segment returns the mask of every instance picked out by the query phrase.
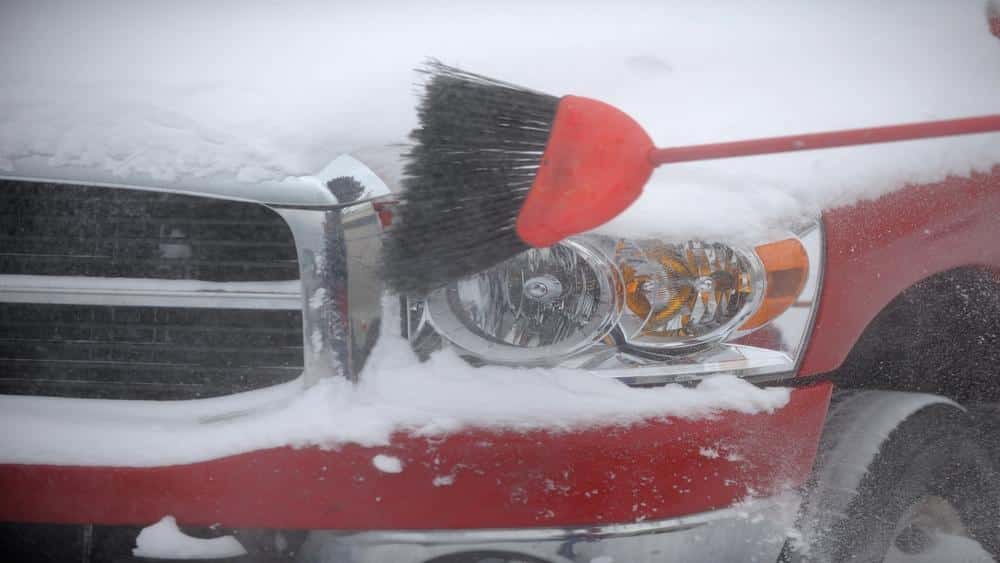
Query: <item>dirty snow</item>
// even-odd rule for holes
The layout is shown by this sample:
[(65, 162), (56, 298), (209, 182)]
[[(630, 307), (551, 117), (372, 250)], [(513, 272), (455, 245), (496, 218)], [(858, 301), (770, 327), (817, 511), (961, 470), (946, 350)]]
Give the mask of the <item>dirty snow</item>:
[(207, 539), (191, 537), (179, 529), (174, 516), (166, 516), (158, 522), (141, 530), (136, 540), (136, 546), (133, 550), (133, 556), (155, 559), (213, 559), (237, 557), (248, 554), (236, 538), (228, 536)]
[[(427, 56), (556, 94), (574, 93), (607, 100), (634, 115), (660, 145), (676, 145), (1000, 112), (1000, 41), (988, 32), (985, 0), (914, 1), (910, 0), (805, 2), (790, 0), (710, 2), (437, 2), (319, 3), (102, 1), (96, 2), (5, 2), (0, 5), (0, 74), (0, 169), (15, 173), (25, 157), (43, 158), (52, 166), (79, 164), (111, 179), (226, 177), (249, 183), (315, 172), (339, 153), (404, 141), (415, 122), (415, 65)], [(895, 190), (905, 181), (928, 181), (1000, 163), (1000, 135), (983, 136), (677, 165), (658, 170), (640, 202), (607, 229), (625, 234), (738, 237), (820, 209)]]
[[(712, 376), (693, 387), (675, 385), (643, 390), (579, 369), (518, 369), (490, 366), (474, 369), (452, 351), (441, 350), (424, 363), (418, 363), (405, 340), (396, 335), (383, 333), (356, 386), (343, 378), (325, 379), (301, 393), (301, 382), (223, 398), (181, 402), (123, 401), (0, 396), (0, 445), (0, 463), (52, 463), (82, 465), (151, 466), (196, 462), (254, 450), (288, 445), (333, 447), (345, 443), (377, 446), (389, 444), (392, 433), (403, 430), (422, 436), (438, 436), (469, 427), (523, 430), (546, 429), (559, 432), (601, 425), (622, 425), (659, 417), (704, 418), (726, 410), (749, 414), (773, 412), (788, 403), (790, 390), (781, 388), (762, 389), (731, 375)], [(395, 469), (394, 457), (378, 455), (372, 461), (382, 471)], [(395, 326), (390, 317), (382, 326)]]
[(384, 473), (401, 473), (403, 469), (403, 463), (399, 458), (382, 454), (378, 454), (372, 458), (372, 463), (375, 468)]

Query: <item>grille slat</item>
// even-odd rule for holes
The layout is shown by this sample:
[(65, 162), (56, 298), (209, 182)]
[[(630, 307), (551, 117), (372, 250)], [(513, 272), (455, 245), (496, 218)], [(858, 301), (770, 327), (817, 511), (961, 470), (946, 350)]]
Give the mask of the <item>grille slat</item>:
[[(258, 305), (255, 300), (225, 301), (225, 294), (212, 297), (225, 303), (180, 306), (167, 295), (160, 302), (147, 304), (134, 297), (123, 304), (102, 301), (36, 302), (33, 293), (3, 301), (3, 290), (0, 286), (0, 393), (33, 394), (79, 397), (171, 400), (209, 397), (249, 390), (295, 379), (303, 370), (302, 311), (290, 308), (236, 309)], [(88, 277), (87, 283), (104, 287), (98, 278), (134, 278), (220, 282), (275, 282), (298, 279), (296, 252), (290, 229), (276, 213), (260, 205), (179, 195), (109, 188), (0, 180), (0, 274)], [(165, 282), (157, 287), (166, 292), (170, 282)]]

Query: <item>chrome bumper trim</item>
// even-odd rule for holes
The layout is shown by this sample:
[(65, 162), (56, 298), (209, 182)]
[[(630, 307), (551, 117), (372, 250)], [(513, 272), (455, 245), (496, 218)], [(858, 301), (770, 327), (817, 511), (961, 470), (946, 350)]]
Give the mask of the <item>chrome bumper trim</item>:
[(768, 499), (761, 499), (726, 509), (666, 520), (585, 527), (416, 531), (412, 530), (351, 532), (333, 531), (316, 531), (311, 533), (300, 553), (299, 561), (306, 563), (371, 563), (389, 561), (404, 563), (423, 563), (436, 558), (466, 553), (485, 552), (533, 557), (549, 562), (627, 561), (631, 563), (681, 561), (687, 562), (776, 561), (793, 523), (798, 506), (797, 498), (790, 494)]
[(301, 289), (299, 280), (283, 282), (208, 282), (188, 280), (86, 277), (78, 276), (7, 275), (0, 275), (0, 301), (10, 303), (25, 303), (77, 305), (165, 307), (232, 309), (297, 310), (301, 308)]

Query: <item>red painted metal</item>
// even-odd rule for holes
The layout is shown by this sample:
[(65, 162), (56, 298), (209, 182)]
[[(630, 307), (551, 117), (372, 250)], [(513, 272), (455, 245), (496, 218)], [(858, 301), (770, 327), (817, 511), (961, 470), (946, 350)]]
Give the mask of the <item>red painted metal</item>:
[(823, 219), (826, 230), (826, 263), (820, 305), (812, 335), (799, 372), (800, 376), (826, 373), (839, 367), (869, 322), (894, 298), (909, 286), (936, 273), (963, 266), (1000, 267), (1000, 169), (998, 165), (991, 173), (949, 178), (937, 184), (909, 187), (878, 198), (824, 213)]
[[(189, 465), (147, 468), (72, 467), (0, 465), (0, 521), (123, 524), (148, 524), (170, 513), (186, 524), (221, 523), (231, 527), (369, 529), (471, 528), (588, 525), (672, 517), (725, 507), (750, 494), (767, 495), (804, 482), (811, 468), (830, 395), (829, 385), (794, 390), (789, 404), (772, 414), (721, 413), (707, 420), (666, 419), (562, 433), (471, 430), (434, 440), (399, 433), (387, 448), (346, 445), (336, 449), (271, 449)], [(402, 473), (382, 473), (371, 465), (375, 454), (395, 455), (405, 464)], [(434, 486), (435, 478), (450, 476), (455, 480), (450, 485)], [(719, 457), (702, 456), (700, 448), (714, 448)]]

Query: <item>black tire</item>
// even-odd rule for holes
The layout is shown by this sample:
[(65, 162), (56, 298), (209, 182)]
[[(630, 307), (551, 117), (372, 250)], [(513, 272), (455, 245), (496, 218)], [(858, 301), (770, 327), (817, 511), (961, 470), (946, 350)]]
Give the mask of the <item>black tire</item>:
[[(929, 497), (938, 497), (947, 501), (957, 512), (968, 536), (976, 541), (997, 560), (1000, 553), (1000, 479), (989, 451), (984, 447), (970, 417), (958, 408), (947, 404), (935, 404), (918, 410), (890, 433), (865, 471), (855, 491), (831, 490), (822, 483), (812, 483), (803, 506), (803, 529), (820, 526), (807, 536), (807, 550), (786, 548), (781, 560), (788, 562), (840, 562), (879, 563), (896, 540), (897, 528), (912, 506)], [(837, 420), (832, 420), (820, 446), (822, 454), (835, 438)], [(845, 493), (850, 499), (842, 509)]]
[(976, 436), (981, 444), (986, 447), (994, 462), (994, 466), (1000, 471), (1000, 402), (991, 404), (975, 404), (968, 406), (968, 410), (973, 419)]

